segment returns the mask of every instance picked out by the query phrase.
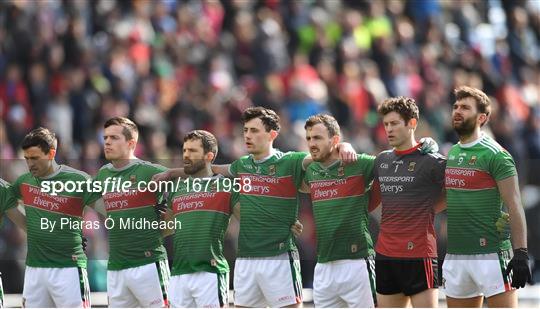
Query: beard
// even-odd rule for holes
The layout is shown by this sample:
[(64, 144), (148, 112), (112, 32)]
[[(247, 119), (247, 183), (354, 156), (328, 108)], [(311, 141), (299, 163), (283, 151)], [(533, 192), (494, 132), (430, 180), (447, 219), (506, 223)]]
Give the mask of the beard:
[(459, 136), (467, 136), (471, 135), (474, 131), (476, 127), (476, 117), (472, 117), (468, 119), (463, 119), (462, 123), (457, 124), (453, 123), (453, 127), (456, 132)]
[(190, 175), (191, 175), (195, 174), (205, 168), (205, 164), (204, 160), (194, 160), (196, 161), (191, 161), (191, 163), (190, 165), (186, 165), (184, 166), (184, 170), (185, 174)]

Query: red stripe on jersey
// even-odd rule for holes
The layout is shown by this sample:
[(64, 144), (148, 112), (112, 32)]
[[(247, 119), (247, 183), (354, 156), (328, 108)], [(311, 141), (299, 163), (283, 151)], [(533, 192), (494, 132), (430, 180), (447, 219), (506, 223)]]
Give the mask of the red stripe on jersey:
[(311, 197), (313, 201), (321, 201), (363, 195), (365, 191), (365, 186), (364, 177), (360, 175), (352, 176), (343, 179), (321, 180), (315, 181), (311, 181), (310, 184)]
[(44, 192), (38, 187), (23, 183), (21, 186), (21, 194), (24, 205), (35, 208), (51, 212), (67, 215), (78, 217), (82, 217), (83, 209), (84, 206), (82, 198), (69, 196), (57, 195), (54, 196)]
[(496, 182), (491, 175), (484, 171), (479, 170), (475, 169), (461, 168), (451, 167), (447, 167), (445, 171), (445, 188), (450, 189), (477, 190), (494, 188), (497, 186)]
[(247, 195), (255, 195), (291, 199), (296, 198), (297, 194), (297, 190), (292, 176), (277, 177), (273, 176), (249, 174), (238, 174), (241, 178), (241, 183), (245, 184), (246, 179), (250, 179), (250, 190), (245, 190), (246, 185), (242, 186), (242, 190), (241, 193)]
[(194, 193), (175, 197), (172, 202), (172, 207), (174, 215), (193, 211), (212, 211), (226, 214), (230, 214), (230, 200), (231, 194), (228, 192), (202, 192), (198, 193)]
[(107, 211), (116, 211), (128, 209), (132, 209), (149, 206), (154, 206), (157, 202), (156, 193), (147, 191), (143, 192), (135, 190), (131, 190), (126, 192), (109, 192), (103, 195), (103, 200)]

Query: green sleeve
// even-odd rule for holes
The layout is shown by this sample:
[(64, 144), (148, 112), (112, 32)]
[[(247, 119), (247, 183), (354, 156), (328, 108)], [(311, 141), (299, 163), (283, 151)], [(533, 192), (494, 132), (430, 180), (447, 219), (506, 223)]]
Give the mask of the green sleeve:
[(101, 174), (101, 170), (100, 170), (92, 182), (92, 187), (88, 195), (85, 199), (85, 203), (86, 205), (90, 205), (95, 202), (102, 197), (102, 193), (104, 188), (100, 185), (102, 185)]
[(305, 173), (305, 171), (303, 167), (303, 161), (308, 154), (305, 152), (288, 152), (286, 155), (288, 160), (292, 161), (293, 176), (296, 187), (298, 189), (300, 188), (304, 179)]
[(99, 192), (93, 192), (96, 191), (93, 187), (94, 183), (92, 183), (96, 180), (92, 180), (91, 176), (87, 175), (84, 175), (82, 181), (88, 181), (88, 180), (92, 181), (90, 184), (90, 188), (89, 188), (85, 185), (82, 195), (84, 205), (91, 205), (101, 197), (101, 193)]
[(20, 176), (9, 188), (9, 192), (12, 194), (10, 195), (16, 199), (22, 199), (22, 196), (20, 190), (20, 186), (22, 181), (22, 177), (24, 177), (25, 176)]
[[(151, 164), (150, 174), (148, 178), (147, 183), (151, 181), (152, 176), (164, 172), (168, 170), (168, 168), (158, 164)], [(165, 192), (157, 191), (156, 194), (156, 199), (158, 203), (162, 200), (164, 193)]]
[(241, 159), (238, 159), (231, 163), (229, 167), (229, 172), (233, 177), (237, 177), (238, 173), (238, 168)]
[(230, 202), (230, 212), (232, 216), (234, 206), (239, 202), (239, 196), (240, 196), (239, 192), (232, 191), (231, 193)]
[(514, 161), (512, 157), (506, 150), (502, 150), (493, 156), (490, 162), (490, 172), (493, 178), (498, 181), (505, 179), (512, 176), (516, 176), (517, 172)]
[(0, 215), (8, 210), (17, 206), (17, 200), (12, 194), (10, 189), (10, 185), (6, 183), (7, 184), (4, 188), (0, 183)]
[(374, 175), (374, 162), (376, 157), (368, 154), (363, 153), (357, 155), (358, 161), (362, 166), (362, 170), (364, 177), (366, 185), (367, 188), (371, 183), (373, 179)]
[(309, 165), (306, 169), (306, 171), (304, 173), (303, 182), (306, 182), (304, 183), (309, 184), (309, 173), (310, 175), (309, 170)]

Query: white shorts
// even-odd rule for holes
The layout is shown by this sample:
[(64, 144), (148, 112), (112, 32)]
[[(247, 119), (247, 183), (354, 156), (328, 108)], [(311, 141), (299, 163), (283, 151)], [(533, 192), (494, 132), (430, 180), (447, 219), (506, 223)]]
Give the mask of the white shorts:
[(109, 307), (168, 307), (168, 302), (167, 291), (170, 272), (167, 260), (163, 260), (145, 265), (116, 271), (107, 271), (107, 290)]
[(499, 253), (468, 255), (462, 255), (446, 254), (443, 266), (443, 274), (442, 287), (446, 295), (453, 298), (470, 298), (478, 296), (483, 296), (488, 297), (508, 291), (512, 289), (509, 276), (505, 276), (504, 273), (511, 258), (509, 250)]
[(178, 308), (192, 308), (196, 307), (201, 308), (211, 308), (228, 307), (229, 302), (228, 299), (229, 275), (227, 272), (222, 274), (206, 272), (195, 273), (172, 276), (170, 280), (169, 291), (169, 295), (171, 307)]
[(236, 306), (253, 307), (281, 307), (301, 303), (302, 301), (302, 288), (299, 257), (297, 252), (293, 251), (270, 257), (254, 258), (238, 258), (235, 263), (234, 282), (234, 302)]
[(90, 291), (86, 269), (77, 267), (57, 268), (46, 268), (26, 266), (25, 273), (23, 292), (22, 306), (27, 308), (48, 307), (67, 307), (90, 308)]
[(333, 307), (354, 307), (373, 308), (375, 303), (375, 276), (374, 261), (371, 259), (349, 259), (347, 260), (340, 260), (323, 263), (317, 263), (315, 267), (313, 287), (313, 297), (315, 307)]

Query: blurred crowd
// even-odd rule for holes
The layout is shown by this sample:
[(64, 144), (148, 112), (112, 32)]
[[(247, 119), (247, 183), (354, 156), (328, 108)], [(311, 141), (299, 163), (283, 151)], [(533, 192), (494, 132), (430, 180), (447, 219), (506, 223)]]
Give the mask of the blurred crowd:
[[(283, 150), (306, 150), (303, 125), (306, 118), (320, 112), (331, 112), (341, 125), (344, 137), (360, 152), (375, 154), (388, 147), (383, 129), (376, 113), (376, 106), (388, 96), (412, 96), (420, 106), (421, 120), (416, 136), (433, 136), (444, 154), (457, 139), (450, 122), (453, 88), (463, 85), (481, 88), (490, 96), (494, 107), (488, 130), (514, 157), (518, 165), (529, 229), (530, 253), (540, 260), (540, 60), (540, 0), (461, 0), (457, 1), (415, 0), (308, 0), (304, 1), (266, 0), (140, 0), (126, 1), (104, 0), (9, 0), (0, 2), (0, 176), (10, 182), (26, 170), (19, 151), (21, 139), (30, 129), (42, 125), (54, 131), (59, 139), (58, 160), (94, 175), (103, 162), (101, 133), (104, 121), (113, 116), (128, 116), (140, 126), (141, 134), (136, 156), (170, 166), (180, 166), (183, 135), (192, 129), (205, 129), (215, 134), (219, 141), (218, 163), (230, 162), (245, 153), (240, 120), (241, 111), (250, 106), (263, 106), (276, 110), (281, 117), (282, 129), (275, 146)], [(5, 219), (0, 232), (0, 270), (4, 273), (6, 293), (21, 291), (25, 238)], [(107, 243), (103, 231), (86, 231), (90, 239), (89, 253), (93, 290), (103, 289)], [(306, 227), (300, 241), (304, 265), (304, 284), (309, 287), (314, 258), (314, 233), (309, 202), (304, 200), (300, 213)], [(237, 224), (233, 222), (227, 239), (229, 256), (233, 259)], [(443, 215), (437, 222), (443, 254), (445, 225)], [(97, 215), (90, 212), (86, 220), (97, 219)], [(376, 218), (372, 228), (376, 235)]]

